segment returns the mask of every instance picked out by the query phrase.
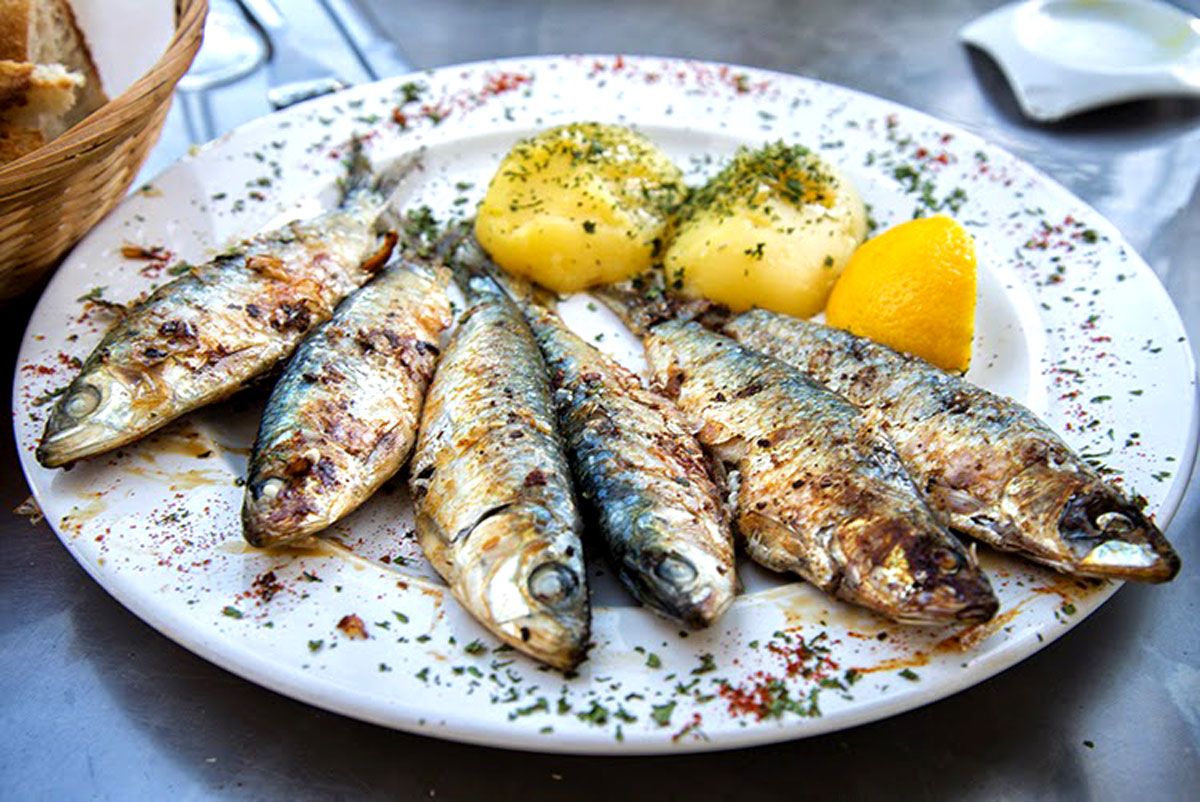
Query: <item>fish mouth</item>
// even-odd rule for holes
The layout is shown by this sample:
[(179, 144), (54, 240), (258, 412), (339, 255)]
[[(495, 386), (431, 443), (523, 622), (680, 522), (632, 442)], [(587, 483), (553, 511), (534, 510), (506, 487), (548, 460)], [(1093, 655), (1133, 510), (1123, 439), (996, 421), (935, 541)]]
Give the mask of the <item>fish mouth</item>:
[(35, 455), (39, 463), (48, 468), (61, 467), (93, 452), (97, 442), (112, 442), (112, 448), (134, 439), (135, 435), (121, 437), (121, 429), (109, 421), (106, 411), (114, 407), (115, 397), (123, 394), (113, 392), (111, 383), (73, 382), (62, 399), (56, 404), (47, 422), (44, 434)]
[(999, 602), (986, 576), (973, 565), (973, 570), (963, 570), (953, 577), (942, 577), (925, 583), (925, 587), (919, 589), (891, 616), (899, 623), (929, 626), (940, 626), (959, 623), (981, 623), (992, 619), (999, 610)]
[(986, 581), (975, 587), (950, 589), (950, 593), (919, 593), (920, 600), (910, 608), (899, 611), (894, 617), (898, 623), (927, 626), (943, 626), (949, 624), (971, 624), (985, 622), (993, 618), (999, 609), (999, 602)]
[(892, 554), (894, 558), (872, 571), (871, 578), (877, 598), (882, 599), (881, 611), (900, 623), (934, 626), (962, 623), (980, 623), (991, 619), (998, 612), (999, 602), (986, 575), (981, 571), (972, 553), (955, 543), (923, 539), (914, 543), (894, 547)]
[(1104, 485), (1089, 485), (1075, 492), (1064, 506), (1058, 528), (1063, 540), (1069, 544), (1076, 557), (1069, 570), (1082, 575), (1156, 583), (1169, 581), (1177, 575), (1181, 566), (1180, 558), (1160, 531), (1140, 510)]
[(324, 515), (303, 491), (282, 477), (275, 475), (253, 479), (248, 482), (242, 509), (243, 533), (247, 542), (258, 548), (270, 548), (289, 545), (304, 538), (317, 534), (330, 526), (333, 515), (327, 511)]
[(734, 600), (738, 584), (736, 573), (730, 569), (724, 574), (719, 571), (715, 560), (706, 553), (687, 554), (676, 550), (639, 555), (621, 568), (621, 578), (632, 593), (648, 607), (662, 615), (683, 623), (693, 629), (706, 628), (721, 616)]
[[(941, 621), (951, 621), (961, 623), (981, 623), (992, 619), (998, 611), (1000, 604), (988, 578), (979, 567), (972, 553), (965, 550), (952, 550), (944, 547), (936, 550), (942, 561), (941, 581), (928, 593), (930, 597), (926, 602), (927, 608), (935, 613)], [(957, 564), (951, 569), (947, 569), (948, 558), (944, 555), (952, 555)]]
[(588, 591), (580, 554), (552, 547), (552, 530), (565, 525), (539, 504), (515, 503), (488, 510), (467, 532), (460, 535), (455, 560), (461, 568), (451, 570), (451, 589), (463, 605), (503, 641), (547, 664), (567, 671), (577, 666), (586, 656), (590, 627)]
[(1077, 567), (1080, 572), (1099, 577), (1109, 577), (1149, 582), (1163, 582), (1171, 580), (1179, 572), (1181, 565), (1179, 558), (1174, 552), (1164, 555), (1145, 543), (1131, 543), (1127, 541), (1114, 539), (1101, 542), (1079, 561)]
[(494, 632), (508, 643), (542, 662), (564, 671), (573, 669), (583, 661), (590, 645), (587, 641), (587, 628), (564, 623), (560, 617), (548, 612), (533, 612), (523, 616), (497, 623)]

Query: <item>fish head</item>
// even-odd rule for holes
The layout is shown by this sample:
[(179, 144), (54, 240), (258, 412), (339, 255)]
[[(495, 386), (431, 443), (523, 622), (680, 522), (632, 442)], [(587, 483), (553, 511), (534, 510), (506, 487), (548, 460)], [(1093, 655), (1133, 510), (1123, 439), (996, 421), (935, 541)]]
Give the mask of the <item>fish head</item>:
[(856, 584), (855, 593), (860, 599), (870, 600), (868, 605), (904, 624), (938, 625), (987, 621), (998, 611), (999, 603), (987, 578), (970, 553), (947, 532), (932, 537), (929, 528), (914, 521), (892, 519), (873, 522), (871, 536), (865, 540), (872, 555), (859, 554), (849, 565), (863, 565), (861, 571), (848, 570), (843, 583), (849, 578)]
[(1059, 570), (1080, 575), (1151, 582), (1169, 581), (1179, 572), (1180, 560), (1162, 533), (1133, 502), (1107, 483), (1052, 461), (1039, 461), (1027, 467), (1006, 484), (1000, 506), (1034, 557)]
[(131, 431), (138, 412), (135, 404), (136, 386), (142, 377), (130, 378), (120, 371), (106, 367), (85, 372), (72, 382), (52, 410), (36, 453), (38, 461), (46, 467), (61, 467), (93, 451), (96, 442), (110, 442), (115, 448), (142, 434), (124, 436), (125, 432)]
[(329, 464), (318, 453), (315, 459), (305, 454), (291, 461), (307, 463), (299, 469), (293, 465), (273, 465), (248, 478), (243, 506), (244, 533), (248, 542), (255, 547), (264, 548), (278, 545), (312, 535), (328, 527), (342, 513), (342, 507), (316, 503), (325, 489), (321, 471)]
[[(450, 578), (454, 595), (475, 615), (491, 623), (495, 633), (519, 649), (557, 668), (571, 669), (585, 657), (590, 629), (589, 601), (582, 556), (576, 547), (565, 545), (573, 541), (573, 523), (561, 521), (542, 506), (528, 502), (507, 505), (489, 513), (476, 524), (462, 542), (457, 544), (456, 573)], [(565, 537), (555, 537), (555, 530), (561, 530)]]
[(631, 547), (623, 552), (619, 571), (622, 579), (645, 604), (671, 618), (682, 621), (694, 628), (706, 627), (721, 616), (734, 600), (740, 586), (731, 553), (723, 558), (702, 545), (728, 543), (720, 531), (691, 531), (704, 525), (685, 511), (657, 508), (635, 512), (629, 525)]
[(1091, 482), (1076, 489), (1066, 501), (1058, 522), (1058, 533), (1077, 556), (1075, 571), (1086, 575), (1152, 582), (1170, 581), (1180, 570), (1180, 559), (1161, 532), (1136, 505), (1102, 482)]

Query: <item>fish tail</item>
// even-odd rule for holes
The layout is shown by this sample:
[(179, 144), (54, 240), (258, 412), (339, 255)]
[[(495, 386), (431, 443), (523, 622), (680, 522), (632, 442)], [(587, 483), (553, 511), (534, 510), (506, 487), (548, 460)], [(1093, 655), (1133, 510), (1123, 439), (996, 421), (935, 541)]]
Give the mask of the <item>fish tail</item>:
[(593, 289), (590, 294), (614, 312), (631, 331), (639, 336), (644, 336), (654, 327), (675, 317), (676, 311), (671, 301), (665, 295), (653, 288), (649, 290), (639, 287), (635, 281)]
[(471, 237), (460, 251), (464, 268), (468, 270), (472, 276), (484, 276), (490, 279), (507, 293), (511, 299), (520, 306), (527, 308), (533, 305), (553, 308), (557, 302), (557, 298), (554, 294), (525, 278), (505, 271), (492, 260), (475, 238)]
[(372, 192), (385, 199), (387, 209), (402, 207), (403, 193), (410, 188), (409, 178), (423, 168), (424, 147), (414, 152), (402, 156), (372, 175), (369, 186)]
[(502, 272), (494, 263), (473, 236), (468, 235), (461, 238), (449, 263), (454, 275), (455, 280), (464, 293), (471, 298), (477, 298), (485, 296), (496, 296), (522, 304), (526, 298), (521, 288), (512, 283), (513, 279)]
[(388, 216), (385, 211), (402, 206), (402, 192), (411, 186), (406, 180), (421, 167), (423, 149), (401, 157), (377, 171), (366, 153), (363, 137), (354, 134), (350, 140), (348, 150), (342, 161), (346, 173), (338, 179), (339, 207), (350, 207), (364, 198), (369, 198), (382, 206), (386, 213), (381, 216), (382, 223), (395, 229), (395, 215)]
[(444, 288), (450, 284), (449, 264), (454, 252), (465, 233), (461, 225), (452, 225), (442, 229), (426, 205), (391, 218), (390, 232), (397, 237), (400, 254), (409, 268), (434, 279)]
[(351, 138), (348, 151), (341, 161), (345, 169), (345, 174), (338, 179), (339, 201), (339, 206), (345, 207), (365, 191), (372, 187), (374, 176), (374, 171), (370, 160), (366, 155), (362, 138), (354, 134)]

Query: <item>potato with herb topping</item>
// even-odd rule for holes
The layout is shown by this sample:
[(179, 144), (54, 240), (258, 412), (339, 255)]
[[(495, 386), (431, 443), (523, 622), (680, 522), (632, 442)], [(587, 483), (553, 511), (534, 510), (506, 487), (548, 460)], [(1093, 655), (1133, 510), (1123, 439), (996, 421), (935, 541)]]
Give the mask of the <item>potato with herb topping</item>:
[(850, 182), (816, 154), (801, 146), (777, 142), (755, 150), (740, 148), (732, 162), (692, 195), (679, 211), (675, 232), (664, 259), (668, 280), (686, 295), (706, 297), (739, 311), (755, 306), (808, 318), (823, 310), (832, 286), (867, 231), (866, 207)]
[(474, 231), (480, 243), (501, 267), (559, 292), (574, 292), (590, 286), (622, 280), (649, 268), (672, 209), (683, 199), (682, 172), (649, 139), (625, 127), (596, 123), (577, 123), (553, 128), (516, 144), (500, 165), (477, 212)]

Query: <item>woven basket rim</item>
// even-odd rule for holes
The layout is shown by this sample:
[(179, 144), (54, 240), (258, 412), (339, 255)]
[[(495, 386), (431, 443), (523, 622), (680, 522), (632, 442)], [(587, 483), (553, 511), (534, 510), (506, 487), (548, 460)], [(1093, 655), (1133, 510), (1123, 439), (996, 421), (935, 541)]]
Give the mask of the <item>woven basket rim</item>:
[(141, 126), (145, 115), (162, 101), (160, 89), (169, 94), (190, 65), (201, 42), (209, 0), (176, 0), (176, 24), (173, 36), (154, 66), (122, 93), (65, 133), (29, 154), (0, 167), (0, 197), (17, 194), (28, 188), (43, 184), (57, 172), (71, 169), (71, 162), (81, 154), (102, 146), (115, 137), (123, 136), (128, 128)]

